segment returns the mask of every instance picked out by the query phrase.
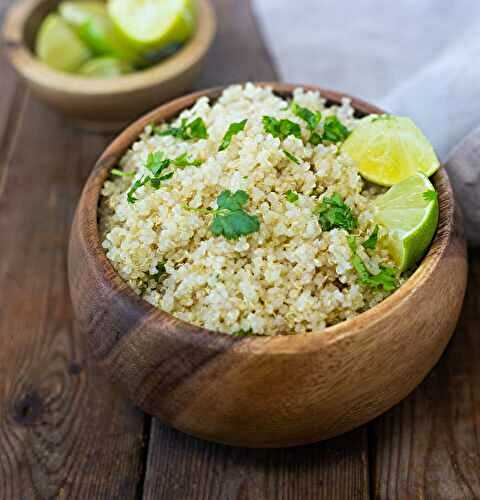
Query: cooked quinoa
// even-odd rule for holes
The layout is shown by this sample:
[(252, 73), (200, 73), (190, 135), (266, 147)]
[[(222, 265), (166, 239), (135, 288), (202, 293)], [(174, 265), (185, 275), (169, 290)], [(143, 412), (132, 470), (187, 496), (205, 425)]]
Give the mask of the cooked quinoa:
[[(360, 244), (371, 235), (376, 225), (372, 221), (371, 202), (382, 190), (365, 182), (359, 175), (352, 160), (339, 151), (339, 144), (329, 143), (311, 144), (309, 124), (295, 114), (288, 102), (268, 89), (248, 84), (231, 86), (214, 103), (204, 96), (190, 109), (186, 110), (170, 125), (176, 127), (200, 117), (208, 130), (208, 139), (191, 139), (170, 135), (160, 136), (150, 125), (120, 161), (119, 169), (136, 177), (111, 177), (103, 186), (100, 210), (100, 227), (102, 244), (111, 263), (125, 281), (148, 302), (185, 321), (213, 330), (236, 334), (250, 333), (267, 335), (315, 332), (365, 311), (392, 292), (362, 284), (352, 262), (354, 254), (348, 239), (351, 232), (359, 242), (356, 252), (370, 274), (377, 275), (382, 267), (395, 266), (385, 246), (385, 234), (380, 230), (376, 248), (368, 251)], [(225, 190), (235, 193), (240, 190), (249, 195), (244, 210), (259, 222), (258, 230), (232, 240), (212, 233), (212, 212), (217, 206), (217, 197)], [(187, 153), (198, 164), (174, 168), (174, 175), (156, 187), (147, 183), (136, 190), (134, 204), (126, 198), (134, 182), (149, 174), (146, 164), (150, 153), (162, 151), (165, 158), (177, 158)], [(348, 98), (339, 106), (327, 107), (324, 99), (316, 92), (307, 92), (299, 88), (293, 92), (293, 102), (314, 112), (321, 111), (320, 134), (326, 117), (335, 115), (348, 130), (354, 130), (358, 121)], [(353, 232), (337, 227), (322, 231), (317, 208), (325, 197), (332, 197), (337, 192), (359, 222)], [(301, 126), (301, 138), (290, 135), (283, 139), (265, 131), (263, 116), (289, 120)], [(233, 135), (227, 149), (218, 151), (229, 125), (246, 120), (244, 129)]]

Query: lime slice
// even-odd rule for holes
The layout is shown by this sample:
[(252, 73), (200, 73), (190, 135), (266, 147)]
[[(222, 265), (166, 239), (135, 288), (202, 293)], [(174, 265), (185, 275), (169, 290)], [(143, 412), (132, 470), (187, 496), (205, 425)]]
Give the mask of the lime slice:
[(51, 14), (45, 18), (40, 27), (36, 40), (35, 51), (38, 57), (49, 66), (60, 71), (73, 72), (77, 70), (91, 55), (90, 51), (82, 42), (75, 33), (63, 19), (57, 15)]
[(110, 19), (105, 4), (93, 1), (64, 1), (59, 6), (59, 11), (62, 17), (73, 27), (80, 38), (91, 50), (95, 55), (102, 56), (111, 56), (133, 62), (139, 58), (137, 51), (133, 49), (121, 34)]
[(94, 78), (108, 78), (115, 77), (130, 73), (133, 71), (133, 67), (128, 62), (109, 57), (104, 57), (102, 58), (95, 58), (88, 61), (83, 65), (81, 67), (78, 72), (81, 75)]
[(190, 37), (195, 27), (194, 10), (191, 0), (109, 0), (108, 9), (111, 19), (132, 44), (142, 50), (156, 50), (175, 42), (181, 43)]
[(427, 177), (421, 173), (417, 173), (412, 176), (393, 186), (384, 194), (379, 196), (374, 202), (374, 218), (377, 223), (387, 229), (391, 254), (401, 272), (408, 269), (422, 258), (431, 242), (437, 228), (439, 213), (437, 194), (434, 187)]
[(366, 117), (347, 139), (342, 146), (342, 151), (346, 152), (356, 163), (360, 174), (369, 181), (386, 186), (390, 186), (402, 181), (416, 172), (422, 172), (428, 176), (432, 175), (439, 167), (439, 161), (429, 141), (409, 118), (389, 115), (383, 115), (376, 117)]

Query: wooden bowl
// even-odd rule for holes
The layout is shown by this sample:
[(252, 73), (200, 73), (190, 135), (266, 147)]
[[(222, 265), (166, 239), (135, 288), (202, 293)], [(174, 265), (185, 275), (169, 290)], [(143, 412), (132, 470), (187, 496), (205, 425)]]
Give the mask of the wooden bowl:
[[(337, 435), (365, 423), (396, 404), (413, 390), (437, 362), (452, 334), (460, 312), (466, 285), (467, 261), (461, 222), (447, 174), (443, 169), (435, 174), (433, 181), (439, 193), (440, 209), (439, 229), (428, 254), (407, 282), (381, 303), (354, 318), (316, 333), (268, 337), (235, 337), (197, 327), (175, 318), (143, 300), (121, 279), (107, 259), (99, 241), (97, 210), (101, 188), (111, 169), (148, 123), (171, 119), (201, 96), (218, 97), (222, 90), (218, 88), (183, 97), (159, 108), (134, 123), (109, 146), (98, 161), (84, 188), (73, 223), (69, 251), (69, 282), (75, 313), (88, 340), (93, 357), (134, 403), (173, 427), (204, 439), (235, 445), (254, 447), (278, 447), (310, 443)], [(371, 105), (353, 98), (352, 102), (359, 115), (382, 111)], [(295, 85), (269, 83), (279, 95), (290, 96)], [(305, 85), (309, 89), (318, 90), (332, 103), (338, 103), (342, 95)]]
[(33, 49), (36, 34), (42, 21), (49, 12), (54, 11), (61, 0), (22, 0), (15, 3), (7, 13), (2, 34), (2, 41), (11, 63), (27, 83), (32, 92), (52, 107), (60, 111), (81, 125), (88, 128), (111, 130), (125, 124), (151, 108), (174, 97), (182, 94), (191, 86), (199, 71), (203, 60), (213, 40), (216, 28), (215, 14), (209, 0), (197, 0), (197, 28), (193, 37), (175, 54), (149, 69), (110, 79), (91, 79), (60, 72), (50, 68), (35, 57)]

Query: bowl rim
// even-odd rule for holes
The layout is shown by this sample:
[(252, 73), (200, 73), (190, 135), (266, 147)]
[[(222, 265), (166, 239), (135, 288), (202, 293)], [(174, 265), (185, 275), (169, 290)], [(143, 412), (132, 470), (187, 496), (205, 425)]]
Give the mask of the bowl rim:
[(26, 43), (24, 35), (25, 27), (33, 11), (47, 0), (22, 0), (13, 4), (6, 13), (1, 34), (1, 42), (12, 65), (22, 76), (40, 86), (48, 88), (56, 92), (73, 95), (116, 95), (132, 91), (146, 89), (152, 86), (171, 80), (184, 72), (201, 60), (210, 47), (216, 34), (217, 24), (215, 12), (209, 0), (196, 0), (197, 6), (197, 25), (193, 36), (176, 52), (162, 61), (147, 69), (130, 74), (107, 79), (82, 77), (52, 69), (35, 57)]
[[(103, 185), (111, 169), (138, 138), (145, 126), (153, 122), (160, 123), (170, 120), (192, 104), (200, 97), (206, 96), (215, 100), (229, 84), (195, 92), (167, 102), (144, 115), (129, 126), (110, 143), (98, 159), (85, 184), (76, 212), (77, 226), (80, 230), (80, 236), (95, 263), (95, 269), (105, 281), (109, 281), (115, 290), (120, 290), (129, 307), (140, 310), (149, 317), (149, 323), (167, 319), (176, 326), (176, 330), (189, 336), (201, 334), (213, 341), (228, 340), (233, 343), (239, 343), (254, 354), (256, 345), (260, 355), (265, 347), (273, 348), (278, 352), (295, 352), (295, 346), (303, 351), (310, 349), (314, 350), (346, 338), (364, 329), (366, 325), (373, 326), (391, 311), (400, 307), (413, 294), (415, 290), (424, 284), (435, 271), (443, 257), (453, 236), (455, 207), (453, 192), (448, 175), (443, 166), (434, 174), (433, 182), (439, 195), (439, 219), (436, 233), (427, 253), (423, 258), (417, 268), (395, 292), (364, 312), (318, 331), (291, 334), (259, 335), (240, 337), (223, 332), (206, 329), (180, 319), (163, 310), (152, 305), (136, 294), (132, 288), (120, 276), (108, 259), (100, 241), (98, 221), (98, 208)], [(339, 104), (344, 97), (350, 99), (353, 108), (363, 115), (386, 112), (367, 102), (344, 93), (330, 90), (314, 85), (279, 83), (275, 82), (253, 82), (256, 86), (269, 87), (276, 93), (285, 97), (291, 96), (295, 88), (320, 92), (321, 96), (332, 104)], [(303, 340), (317, 340), (313, 345)], [(288, 339), (290, 345), (283, 343)]]

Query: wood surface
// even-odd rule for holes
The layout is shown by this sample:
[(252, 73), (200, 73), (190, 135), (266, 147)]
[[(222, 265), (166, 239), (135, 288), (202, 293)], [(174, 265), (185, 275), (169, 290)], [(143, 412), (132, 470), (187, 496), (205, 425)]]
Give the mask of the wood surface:
[[(27, 237), (37, 242), (47, 222), (47, 216), (56, 220), (70, 218), (89, 168), (111, 138), (81, 133), (30, 97), (0, 54), (0, 290), (0, 498), (9, 500), (45, 498), (89, 499), (220, 499), (219, 492), (227, 499), (328, 499), (383, 498), (451, 500), (480, 498), (480, 450), (479, 357), (480, 353), (479, 324), (480, 252), (470, 250), (469, 287), (459, 327), (442, 360), (415, 392), (384, 416), (350, 434), (314, 445), (284, 450), (251, 450), (205, 443), (163, 426), (158, 419), (144, 418), (111, 392), (111, 388), (88, 367), (82, 368), (80, 376), (86, 382), (79, 417), (86, 422), (80, 433), (77, 424), (61, 438), (59, 421), (74, 422), (73, 418), (61, 419), (53, 406), (42, 407), (42, 422), (50, 422), (41, 435), (34, 432), (35, 428), (14, 422), (11, 407), (28, 394), (22, 388), (35, 387), (55, 359), (64, 362), (56, 350), (41, 345), (70, 346), (76, 355), (70, 359), (85, 359), (80, 337), (43, 314), (48, 305), (50, 311), (63, 310), (63, 324), (73, 324), (66, 286), (66, 224), (56, 224), (54, 239), (43, 239), (42, 244), (19, 250), (18, 243)], [(271, 80), (276, 76), (245, 1), (215, 0), (221, 30), (196, 88), (250, 79)], [(63, 392), (52, 392), (66, 415), (73, 415), (72, 403), (81, 392), (78, 385), (61, 383), (75, 377), (67, 372), (64, 378), (56, 378)], [(36, 189), (39, 159), (48, 155), (50, 160), (40, 162), (44, 181), (39, 187), (57, 201), (48, 210), (41, 204), (32, 207), (24, 201)], [(47, 436), (51, 444), (45, 456), (52, 455), (49, 462), (40, 454), (29, 460)], [(53, 282), (63, 283), (53, 302), (44, 299)], [(20, 219), (8, 222), (18, 212), (31, 223), (25, 228), (17, 225)], [(138, 438), (119, 445), (125, 429)], [(25, 291), (34, 281), (38, 294), (28, 293), (29, 304), (24, 300)], [(54, 257), (40, 257), (50, 253), (65, 261), (53, 268)], [(11, 1), (0, 0), (0, 13)], [(68, 180), (70, 188), (67, 195), (63, 184)], [(37, 148), (29, 153), (22, 152), (31, 146)], [(145, 434), (144, 447), (138, 437)], [(58, 141), (65, 145), (56, 152)], [(87, 401), (95, 401), (94, 406), (87, 407)]]
[(198, 19), (196, 31), (180, 50), (160, 63), (148, 69), (117, 78), (105, 79), (85, 78), (53, 70), (36, 58), (32, 52), (35, 36), (42, 21), (48, 13), (55, 9), (60, 0), (18, 0), (15, 6), (7, 13), (2, 33), (3, 45), (10, 61), (25, 80), (32, 92), (39, 98), (85, 127), (110, 129), (118, 127), (139, 116), (161, 102), (183, 94), (191, 87), (199, 72), (204, 59), (215, 35), (216, 23), (213, 9), (209, 0), (198, 0)]

